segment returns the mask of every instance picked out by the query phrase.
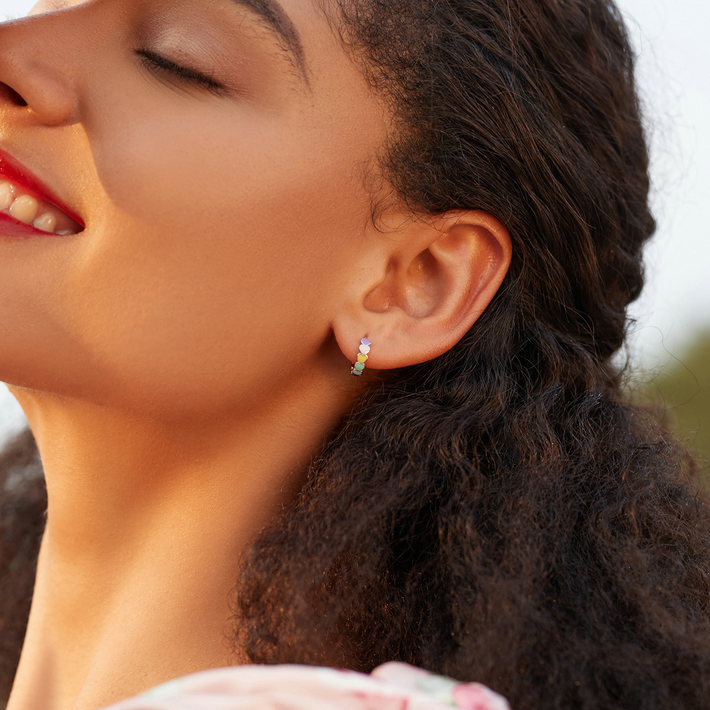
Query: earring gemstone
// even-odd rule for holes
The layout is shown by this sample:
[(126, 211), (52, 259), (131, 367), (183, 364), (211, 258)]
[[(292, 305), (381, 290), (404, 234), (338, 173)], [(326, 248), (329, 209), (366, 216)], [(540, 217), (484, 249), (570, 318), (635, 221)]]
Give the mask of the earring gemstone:
[(357, 360), (351, 368), (351, 374), (361, 377), (365, 368), (365, 363), (367, 362), (371, 348), (371, 342), (368, 338), (363, 338), (359, 347), (359, 353), (357, 356)]

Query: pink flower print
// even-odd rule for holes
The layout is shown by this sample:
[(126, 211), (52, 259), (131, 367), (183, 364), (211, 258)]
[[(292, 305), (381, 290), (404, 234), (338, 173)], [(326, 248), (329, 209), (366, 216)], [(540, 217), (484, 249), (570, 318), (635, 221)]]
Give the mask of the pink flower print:
[(452, 698), (458, 708), (462, 710), (496, 710), (499, 706), (496, 702), (497, 698), (486, 688), (480, 684), (470, 683), (463, 683), (457, 685), (452, 692)]

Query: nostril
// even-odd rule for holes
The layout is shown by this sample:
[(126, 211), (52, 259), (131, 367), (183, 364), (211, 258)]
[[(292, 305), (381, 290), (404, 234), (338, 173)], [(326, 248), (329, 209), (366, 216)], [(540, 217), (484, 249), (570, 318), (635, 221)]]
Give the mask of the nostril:
[(0, 82), (0, 99), (11, 103), (19, 107), (25, 107), (28, 105), (21, 95), (9, 86)]

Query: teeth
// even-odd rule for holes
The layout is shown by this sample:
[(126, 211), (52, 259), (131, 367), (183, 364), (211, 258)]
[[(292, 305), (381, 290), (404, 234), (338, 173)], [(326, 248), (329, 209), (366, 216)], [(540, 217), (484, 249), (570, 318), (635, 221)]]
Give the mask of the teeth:
[[(36, 229), (49, 234), (70, 235), (79, 231), (73, 228), (76, 224), (58, 208), (50, 203), (43, 201), (25, 193), (18, 186), (6, 179), (0, 178), (0, 212), (11, 216), (24, 224), (31, 225)], [(61, 229), (57, 229), (58, 225)]]
[(57, 218), (53, 215), (49, 213), (46, 213), (34, 220), (33, 225), (36, 228), (45, 232), (54, 233), (57, 223)]
[(39, 201), (28, 195), (22, 195), (13, 202), (8, 209), (9, 214), (19, 221), (28, 224), (32, 222), (36, 218), (39, 207)]
[(11, 206), (15, 199), (15, 190), (11, 183), (3, 180), (0, 184), (0, 211), (8, 209)]

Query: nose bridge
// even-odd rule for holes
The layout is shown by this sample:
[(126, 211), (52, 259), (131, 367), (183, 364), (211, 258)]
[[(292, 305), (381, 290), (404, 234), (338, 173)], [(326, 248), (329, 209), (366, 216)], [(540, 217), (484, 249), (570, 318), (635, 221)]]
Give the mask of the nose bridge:
[(77, 120), (78, 94), (82, 75), (91, 65), (90, 53), (100, 42), (101, 25), (93, 15), (92, 2), (61, 10), (47, 12), (0, 24), (0, 82), (5, 85), (4, 94), (0, 100), (0, 114), (13, 111), (33, 116), (35, 120), (51, 125), (67, 124)]

